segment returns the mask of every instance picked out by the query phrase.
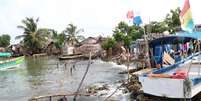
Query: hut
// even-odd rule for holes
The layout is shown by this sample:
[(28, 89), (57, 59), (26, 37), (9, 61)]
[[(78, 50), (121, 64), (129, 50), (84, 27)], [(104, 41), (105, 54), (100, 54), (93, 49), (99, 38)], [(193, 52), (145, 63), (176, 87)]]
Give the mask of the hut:
[(82, 54), (86, 56), (87, 57), (89, 57), (89, 54), (91, 51), (92, 57), (97, 57), (101, 55), (101, 51), (102, 51), (100, 39), (101, 38), (89, 37), (88, 38), (82, 41), (78, 47), (75, 47), (74, 52), (76, 54)]

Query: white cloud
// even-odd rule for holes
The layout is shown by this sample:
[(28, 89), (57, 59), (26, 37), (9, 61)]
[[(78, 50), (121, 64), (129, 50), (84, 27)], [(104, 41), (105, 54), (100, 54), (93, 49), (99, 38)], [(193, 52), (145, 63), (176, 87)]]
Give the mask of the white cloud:
[[(84, 28), (85, 32), (83, 34), (86, 36), (96, 36), (99, 34), (107, 36), (108, 35), (112, 35), (112, 31), (115, 26), (118, 22), (123, 21), (127, 21), (126, 14), (128, 10), (134, 10), (134, 13), (139, 12), (142, 17), (143, 22), (147, 23), (151, 20), (162, 20), (171, 9), (175, 9), (178, 5), (183, 4), (180, 2), (185, 0), (126, 0), (1, 0), (0, 3), (0, 34), (7, 33), (12, 34), (12, 42), (14, 42), (14, 36), (18, 35), (23, 32), (16, 28), (16, 26), (21, 24), (21, 20), (27, 17), (40, 17), (39, 27), (44, 27), (53, 28), (61, 32), (70, 22), (76, 25), (80, 28)], [(196, 23), (201, 23), (201, 13), (199, 13), (199, 5), (198, 0), (190, 0), (192, 8), (193, 15)]]

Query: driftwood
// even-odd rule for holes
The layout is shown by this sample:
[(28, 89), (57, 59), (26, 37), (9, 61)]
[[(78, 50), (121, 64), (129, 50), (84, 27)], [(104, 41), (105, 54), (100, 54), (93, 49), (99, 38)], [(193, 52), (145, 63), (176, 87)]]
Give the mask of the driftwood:
[(85, 56), (83, 55), (70, 55), (68, 56), (63, 56), (59, 57), (60, 60), (64, 60), (73, 59), (83, 58)]
[(33, 57), (37, 57), (46, 56), (48, 55), (45, 53), (41, 53), (39, 54), (33, 54)]
[(33, 101), (45, 98), (49, 98), (50, 99), (54, 97), (58, 97), (61, 96), (61, 97), (72, 96), (76, 95), (83, 96), (90, 96), (91, 94), (75, 93), (70, 93), (72, 94), (66, 93), (61, 93), (57, 94), (52, 94), (41, 96), (33, 97), (27, 101)]
[(121, 74), (133, 73), (140, 70), (141, 68), (137, 69), (131, 69), (124, 71), (118, 73)]

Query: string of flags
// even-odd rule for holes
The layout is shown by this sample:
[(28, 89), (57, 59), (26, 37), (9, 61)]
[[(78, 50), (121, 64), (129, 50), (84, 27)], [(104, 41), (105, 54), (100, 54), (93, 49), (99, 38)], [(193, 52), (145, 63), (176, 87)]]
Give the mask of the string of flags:
[[(188, 32), (192, 32), (195, 26), (194, 23), (192, 16), (192, 12), (191, 12), (189, 0), (185, 0), (185, 2), (183, 8), (180, 13), (179, 16), (181, 24), (182, 31), (183, 30)], [(134, 14), (133, 10), (131, 10), (127, 12), (127, 19), (130, 21), (132, 21), (133, 25), (140, 26), (141, 23), (142, 25), (142, 20), (140, 15)]]
[(127, 19), (131, 21), (132, 21), (133, 25), (140, 26), (141, 23), (142, 25), (142, 21), (141, 16), (136, 14), (136, 15), (133, 14), (135, 13), (131, 10), (127, 12)]

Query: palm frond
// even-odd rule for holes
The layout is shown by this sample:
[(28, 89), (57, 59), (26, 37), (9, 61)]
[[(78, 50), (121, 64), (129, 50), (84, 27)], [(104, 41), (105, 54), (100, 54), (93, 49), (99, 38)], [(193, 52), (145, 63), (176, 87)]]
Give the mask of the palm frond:
[(26, 35), (18, 35), (20, 36), (16, 36), (15, 39), (20, 39), (26, 37)]
[(79, 34), (80, 32), (84, 32), (84, 29), (78, 29), (80, 30), (76, 31), (76, 34)]

